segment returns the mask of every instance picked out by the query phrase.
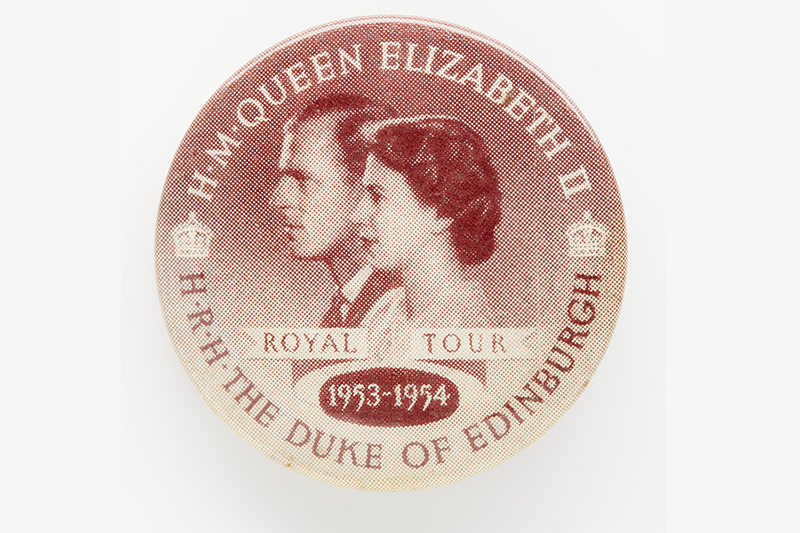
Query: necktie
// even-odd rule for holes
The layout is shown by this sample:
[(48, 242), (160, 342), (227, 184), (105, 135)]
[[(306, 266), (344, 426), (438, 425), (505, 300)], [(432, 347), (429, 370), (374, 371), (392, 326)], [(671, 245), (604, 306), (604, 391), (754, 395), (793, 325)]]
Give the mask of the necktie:
[(341, 292), (342, 291), (337, 291), (332, 300), (330, 308), (323, 318), (321, 325), (321, 327), (328, 328), (334, 328), (343, 327), (344, 321), (342, 314), (342, 306), (348, 302)]

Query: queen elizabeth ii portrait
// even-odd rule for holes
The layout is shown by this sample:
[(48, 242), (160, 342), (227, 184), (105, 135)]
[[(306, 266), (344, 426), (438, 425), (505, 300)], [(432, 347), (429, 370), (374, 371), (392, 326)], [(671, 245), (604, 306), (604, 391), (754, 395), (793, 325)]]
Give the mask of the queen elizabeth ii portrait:
[(501, 195), (496, 172), (490, 162), (482, 140), (468, 125), (458, 119), (439, 116), (420, 116), (369, 122), (359, 130), (368, 152), (363, 179), (365, 194), (351, 216), (359, 225), (359, 235), (365, 247), (368, 263), (377, 271), (383, 271), (399, 279), (399, 286), (387, 292), (374, 306), (363, 322), (379, 350), (401, 340), (392, 338), (408, 329), (486, 327), (490, 307), (480, 283), (471, 276), (471, 268), (489, 259), (494, 251), (496, 227), (501, 217)]

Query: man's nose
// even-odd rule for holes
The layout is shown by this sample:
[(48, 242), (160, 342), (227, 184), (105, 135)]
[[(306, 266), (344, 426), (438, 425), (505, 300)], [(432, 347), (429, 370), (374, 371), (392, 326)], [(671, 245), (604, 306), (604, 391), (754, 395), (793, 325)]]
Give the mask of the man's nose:
[(295, 207), (297, 202), (297, 194), (296, 187), (293, 186), (293, 180), (289, 177), (283, 174), (280, 178), (278, 183), (271, 196), (270, 202), (272, 207), (280, 209), (285, 208)]

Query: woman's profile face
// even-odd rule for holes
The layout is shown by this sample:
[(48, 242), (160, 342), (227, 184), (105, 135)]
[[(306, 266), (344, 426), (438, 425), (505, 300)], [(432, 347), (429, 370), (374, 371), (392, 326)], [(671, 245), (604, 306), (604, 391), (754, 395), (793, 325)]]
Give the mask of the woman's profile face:
[(380, 270), (397, 271), (401, 270), (417, 259), (433, 234), (442, 230), (445, 225), (441, 219), (437, 217), (435, 208), (423, 205), (416, 197), (403, 174), (384, 165), (374, 154), (370, 154), (367, 159), (363, 182), (366, 192), (351, 216), (360, 226), (359, 235), (366, 248), (368, 260), (373, 267)]

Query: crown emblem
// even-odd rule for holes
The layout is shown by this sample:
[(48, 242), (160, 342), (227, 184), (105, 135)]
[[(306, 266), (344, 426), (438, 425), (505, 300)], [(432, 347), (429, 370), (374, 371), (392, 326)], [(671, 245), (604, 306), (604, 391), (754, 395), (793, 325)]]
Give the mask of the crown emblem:
[(584, 257), (601, 256), (605, 254), (605, 245), (608, 235), (608, 230), (603, 226), (594, 221), (589, 211), (585, 211), (583, 218), (580, 222), (570, 225), (566, 233), (569, 244), (569, 257)]
[(194, 211), (190, 211), (187, 221), (180, 224), (173, 229), (172, 235), (175, 245), (175, 252), (177, 257), (188, 258), (205, 258), (209, 256), (209, 250), (210, 244), (213, 234), (208, 227), (207, 227), (198, 220)]

